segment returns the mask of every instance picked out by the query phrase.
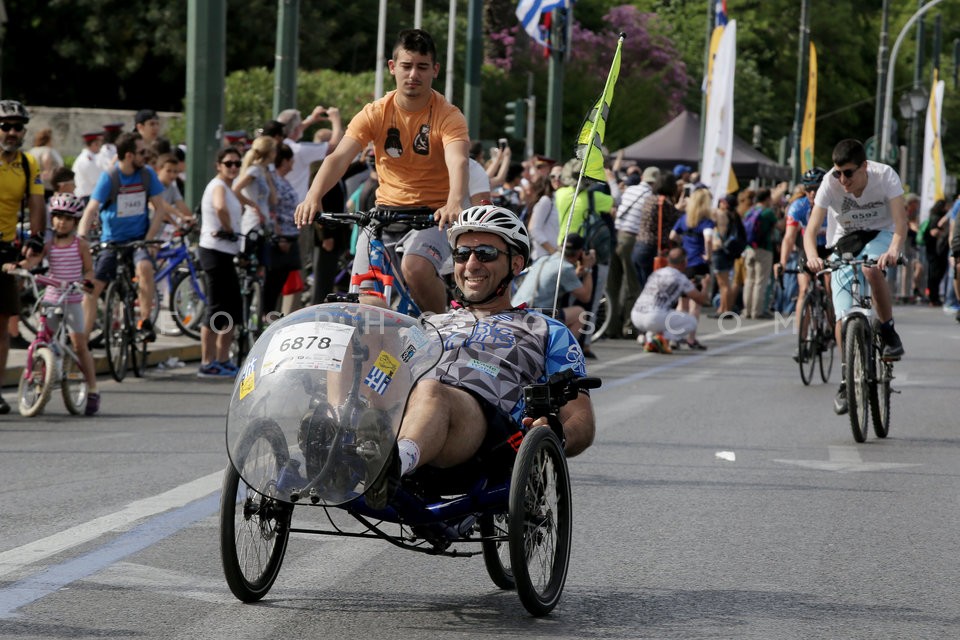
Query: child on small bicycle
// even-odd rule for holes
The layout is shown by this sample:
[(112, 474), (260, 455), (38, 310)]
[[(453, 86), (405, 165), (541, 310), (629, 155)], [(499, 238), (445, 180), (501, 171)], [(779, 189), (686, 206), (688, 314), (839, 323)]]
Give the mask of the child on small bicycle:
[[(49, 276), (66, 283), (83, 281), (85, 289), (91, 289), (90, 281), (94, 276), (92, 257), (89, 243), (76, 235), (77, 226), (84, 209), (84, 203), (80, 198), (70, 193), (55, 193), (50, 199), (49, 204), (53, 234), (51, 238), (45, 245), (42, 254), (29, 256), (18, 263), (3, 264), (5, 272), (19, 268), (34, 269), (45, 257), (49, 265)], [(100, 396), (97, 390), (94, 362), (87, 345), (88, 337), (85, 331), (83, 308), (81, 304), (83, 297), (80, 293), (67, 296), (64, 307), (64, 319), (69, 329), (71, 340), (87, 385), (88, 391), (85, 415), (91, 416), (99, 412)], [(57, 302), (62, 292), (49, 286), (44, 293), (44, 301)]]

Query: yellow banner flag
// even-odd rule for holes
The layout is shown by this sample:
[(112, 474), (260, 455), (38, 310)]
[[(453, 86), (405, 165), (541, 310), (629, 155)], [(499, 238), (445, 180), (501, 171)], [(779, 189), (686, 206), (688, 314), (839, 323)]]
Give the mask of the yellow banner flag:
[(814, 150), (817, 92), (817, 56), (814, 43), (810, 41), (808, 83), (804, 118), (801, 133), (801, 146), (800, 163), (801, 173), (808, 171), (814, 167)]
[(606, 181), (603, 163), (603, 154), (602, 147), (606, 123), (613, 96), (614, 88), (618, 78), (620, 69), (622, 45), (626, 34), (620, 33), (617, 47), (604, 89), (602, 94), (583, 123), (577, 142), (575, 151), (576, 157), (583, 161), (580, 175), (600, 181)]

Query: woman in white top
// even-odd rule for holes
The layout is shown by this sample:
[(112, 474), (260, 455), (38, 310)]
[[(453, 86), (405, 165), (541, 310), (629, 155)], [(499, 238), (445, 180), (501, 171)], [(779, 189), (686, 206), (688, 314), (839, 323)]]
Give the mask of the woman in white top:
[[(526, 206), (526, 223), (531, 239), (531, 262), (543, 256), (551, 255), (557, 251), (556, 241), (560, 231), (559, 226), (559, 217), (552, 197), (553, 191), (549, 178), (538, 174), (524, 186), (524, 198)], [(555, 170), (560, 171), (558, 166)]]
[[(276, 188), (269, 168), (275, 159), (277, 143), (271, 136), (260, 136), (254, 140), (251, 147), (244, 156), (240, 174), (231, 187), (243, 206), (243, 215), (240, 233), (245, 234), (254, 229), (270, 230), (271, 213), (275, 211), (277, 200)], [(249, 253), (256, 248), (243, 245), (244, 252)]]
[(229, 352), (233, 337), (235, 323), (241, 316), (241, 304), (240, 286), (233, 259), (240, 249), (237, 231), (241, 226), (242, 206), (232, 187), (242, 165), (239, 151), (231, 147), (219, 150), (217, 161), (217, 174), (206, 187), (201, 202), (201, 229), (198, 254), (198, 259), (204, 274), (207, 302), (204, 322), (201, 328), (201, 365), (197, 375), (201, 377), (235, 377), (238, 368), (230, 360)]

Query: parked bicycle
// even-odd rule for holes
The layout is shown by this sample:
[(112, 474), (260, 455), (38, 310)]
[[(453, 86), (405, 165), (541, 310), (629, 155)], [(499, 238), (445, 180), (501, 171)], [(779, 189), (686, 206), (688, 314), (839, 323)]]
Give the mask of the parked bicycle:
[(155, 277), (155, 283), (166, 282), (169, 299), (168, 306), (174, 322), (183, 334), (196, 340), (200, 340), (200, 329), (207, 302), (205, 286), (191, 248), (187, 243), (186, 236), (192, 228), (181, 228), (175, 232), (172, 239), (159, 250), (157, 257), (159, 267)]
[[(874, 433), (879, 438), (888, 437), (890, 426), (890, 398), (892, 393), (899, 393), (892, 389), (893, 373), (893, 361), (883, 358), (884, 343), (880, 333), (879, 322), (872, 309), (871, 296), (863, 292), (865, 285), (861, 283), (863, 267), (872, 267), (878, 263), (875, 259), (854, 259), (851, 254), (845, 254), (838, 260), (829, 260), (824, 263), (828, 270), (833, 271), (845, 266), (852, 267), (849, 289), (854, 303), (841, 322), (841, 338), (843, 346), (843, 367), (851, 427), (855, 441), (862, 444), (866, 439), (869, 427), (868, 418), (872, 417)], [(834, 287), (839, 282), (834, 278)]]
[(70, 295), (84, 292), (81, 283), (62, 283), (55, 279), (40, 275), (34, 276), (24, 269), (13, 271), (18, 277), (35, 279), (37, 285), (58, 287), (62, 290), (56, 302), (50, 302), (42, 299), (38, 300), (39, 315), (36, 337), (28, 347), (26, 361), (19, 383), (18, 392), (18, 405), (21, 416), (32, 417), (42, 413), (52, 394), (54, 388), (60, 387), (64, 403), (68, 411), (74, 415), (81, 415), (85, 410), (87, 398), (87, 386), (78, 356), (71, 347), (67, 324), (64, 319), (64, 304)]
[[(105, 293), (104, 340), (109, 370), (113, 378), (118, 382), (123, 382), (129, 365), (136, 377), (141, 377), (146, 369), (149, 339), (138, 330), (139, 310), (135, 265), (133, 263), (133, 253), (140, 248), (162, 245), (162, 241), (152, 240), (139, 240), (129, 242), (118, 243), (110, 242), (101, 244), (101, 248), (109, 248), (116, 251), (118, 260), (116, 277), (107, 288)], [(158, 301), (155, 296), (154, 311)]]
[(263, 271), (259, 250), (261, 235), (259, 231), (254, 230), (247, 233), (238, 235), (246, 239), (245, 246), (253, 248), (243, 251), (233, 258), (237, 269), (241, 298), (241, 317), (234, 321), (236, 331), (232, 348), (236, 366), (241, 368), (244, 360), (263, 330), (262, 303)]

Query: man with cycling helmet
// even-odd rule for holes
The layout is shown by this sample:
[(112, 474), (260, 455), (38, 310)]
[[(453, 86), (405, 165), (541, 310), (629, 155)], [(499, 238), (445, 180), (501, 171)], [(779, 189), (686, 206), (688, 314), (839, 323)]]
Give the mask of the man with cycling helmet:
[[(340, 179), (350, 164), (371, 141), (374, 145), (378, 180), (377, 206), (384, 209), (427, 208), (435, 211), (439, 227), (411, 232), (402, 239), (404, 250), (400, 270), (414, 300), (422, 310), (440, 312), (447, 308), (446, 288), (439, 275), (449, 256), (449, 248), (441, 230), (457, 217), (468, 197), (468, 153), (470, 140), (464, 115), (430, 86), (440, 69), (433, 40), (425, 31), (414, 29), (401, 31), (388, 65), (398, 87), (383, 98), (367, 105), (351, 121), (343, 138), (332, 153), (325, 158), (304, 201), (298, 206), (295, 219), (299, 227), (312, 223), (322, 208), (321, 199)], [(354, 262), (354, 273), (365, 273), (369, 268), (365, 236), (361, 235)]]
[[(36, 255), (43, 251), (43, 239), (46, 223), (44, 200), (44, 189), (37, 162), (32, 156), (21, 151), (29, 118), (28, 112), (20, 102), (13, 100), (0, 100), (0, 264), (18, 261), (21, 255)], [(0, 274), (0, 371), (5, 371), (10, 341), (9, 318), (19, 315), (19, 292), (15, 278), (8, 274)], [(17, 236), (17, 226), (28, 212), (31, 236), (24, 244)], [(0, 396), (0, 414), (10, 413), (10, 406)]]
[[(800, 198), (791, 203), (786, 212), (786, 227), (781, 246), (779, 263), (774, 265), (775, 275), (779, 278), (785, 269), (791, 253), (799, 246), (798, 259), (798, 293), (795, 317), (799, 323), (803, 317), (803, 302), (810, 283), (811, 274), (806, 270), (806, 260), (803, 250), (802, 239), (805, 234), (810, 214), (817, 191), (827, 172), (818, 166), (805, 172), (801, 178), (801, 182), (805, 190), (806, 197)], [(832, 253), (826, 246), (826, 236), (827, 222), (825, 218), (823, 224), (815, 232), (819, 258), (825, 259)], [(798, 349), (793, 358), (798, 361), (807, 354), (800, 354)], [(803, 332), (806, 328), (798, 326), (798, 331)], [(827, 286), (829, 291), (829, 275), (827, 275)]]
[[(510, 284), (529, 262), (530, 245), (527, 231), (513, 211), (492, 205), (480, 205), (463, 210), (449, 230), (459, 305), (447, 313), (429, 316), (428, 321), (439, 330), (445, 349), (437, 366), (421, 378), (410, 395), (398, 438), (400, 476), (426, 465), (445, 469), (478, 457), (490, 465), (513, 461), (519, 442), (518, 433), (530, 427), (547, 425), (546, 419), (524, 419), (523, 386), (542, 382), (560, 370), (573, 369), (578, 377), (586, 374), (584, 357), (576, 339), (561, 322), (535, 311), (512, 307)], [(558, 416), (565, 430), (567, 456), (577, 455), (591, 445), (595, 434), (594, 413), (588, 393), (583, 392), (561, 409)]]
[[(836, 145), (832, 154), (834, 167), (817, 191), (807, 228), (819, 229), (825, 218), (827, 222), (826, 246), (838, 257), (848, 253), (856, 257), (877, 259), (877, 267), (864, 267), (863, 272), (870, 289), (884, 344), (883, 357), (887, 359), (899, 359), (904, 353), (902, 342), (894, 327), (891, 293), (882, 270), (895, 266), (902, 251), (907, 234), (907, 223), (902, 184), (894, 169), (888, 165), (867, 160), (864, 146), (858, 140), (846, 139)], [(844, 267), (836, 271), (832, 289), (833, 305), (837, 317), (836, 338), (840, 344), (841, 319), (853, 304), (850, 289), (852, 267)], [(823, 269), (823, 260), (818, 252), (816, 234), (805, 234), (803, 240), (808, 269), (813, 272)], [(841, 383), (833, 406), (837, 414), (845, 414), (848, 409), (845, 385)]]

